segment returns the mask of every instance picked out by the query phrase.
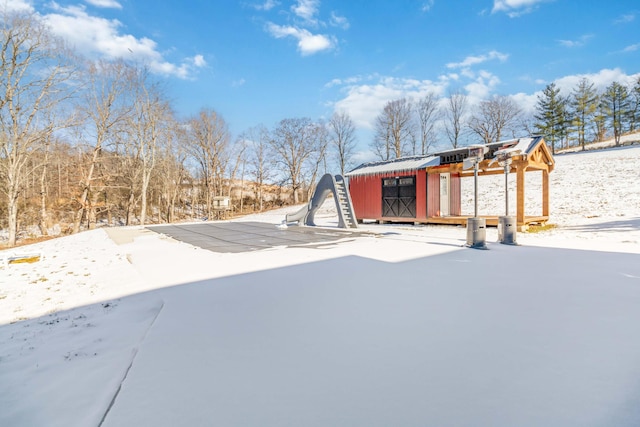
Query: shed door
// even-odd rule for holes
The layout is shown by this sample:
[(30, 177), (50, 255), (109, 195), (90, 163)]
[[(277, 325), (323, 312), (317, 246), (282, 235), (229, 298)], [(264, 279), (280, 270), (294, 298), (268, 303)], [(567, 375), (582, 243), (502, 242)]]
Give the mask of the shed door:
[(450, 173), (440, 173), (440, 216), (450, 216)]
[(409, 177), (389, 178), (384, 178), (382, 181), (383, 188), (382, 189), (382, 217), (388, 217), (411, 218), (416, 218), (416, 179), (414, 175)]

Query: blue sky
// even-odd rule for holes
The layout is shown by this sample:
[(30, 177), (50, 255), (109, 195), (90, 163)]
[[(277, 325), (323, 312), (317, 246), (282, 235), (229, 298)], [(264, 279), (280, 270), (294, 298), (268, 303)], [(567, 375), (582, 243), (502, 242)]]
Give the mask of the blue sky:
[(328, 118), (337, 109), (347, 110), (364, 136), (387, 101), (406, 96), (414, 99), (431, 90), (445, 96), (450, 89), (466, 92), (472, 103), (495, 94), (513, 96), (526, 110), (534, 107), (537, 94), (552, 81), (568, 93), (584, 75), (601, 88), (616, 80), (626, 83), (640, 75), (640, 4), (635, 0), (598, 1), (594, 0), (348, 0), (195, 0), (180, 2), (141, 0), (60, 0), (56, 1), (2, 0), (9, 8), (29, 8), (51, 24), (55, 32), (69, 40), (72, 46), (89, 57), (126, 58), (149, 66), (158, 78), (164, 79), (177, 113), (184, 118), (204, 108), (213, 108), (224, 116), (234, 135), (260, 123), (272, 128), (280, 119), (293, 117)]

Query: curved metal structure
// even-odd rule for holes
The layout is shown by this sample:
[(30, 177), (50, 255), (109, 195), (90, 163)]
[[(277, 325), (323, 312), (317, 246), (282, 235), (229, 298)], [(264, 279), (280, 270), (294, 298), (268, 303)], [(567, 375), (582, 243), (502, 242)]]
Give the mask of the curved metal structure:
[(357, 222), (354, 214), (352, 202), (343, 177), (339, 175), (324, 174), (318, 183), (309, 203), (297, 212), (291, 214), (287, 214), (285, 220), (287, 223), (294, 222), (301, 223), (308, 226), (315, 226), (314, 218), (317, 211), (329, 195), (333, 194), (334, 199), (338, 216), (338, 228), (357, 228)]

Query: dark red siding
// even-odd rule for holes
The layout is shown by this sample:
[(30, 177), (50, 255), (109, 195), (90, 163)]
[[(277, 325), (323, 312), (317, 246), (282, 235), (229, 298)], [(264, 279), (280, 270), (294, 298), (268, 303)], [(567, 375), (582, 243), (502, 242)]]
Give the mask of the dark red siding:
[(357, 220), (358, 219), (380, 219), (382, 211), (382, 193), (381, 176), (355, 176), (349, 178), (349, 190)]
[[(367, 219), (376, 220), (384, 219), (382, 215), (382, 180), (389, 177), (416, 176), (416, 220), (425, 220), (430, 217), (440, 217), (440, 174), (427, 174), (425, 170), (402, 172), (363, 176), (349, 177), (349, 190), (357, 220)], [(461, 196), (460, 175), (451, 173), (450, 178), (450, 215), (460, 215), (461, 209)]]
[(382, 218), (382, 179), (392, 177), (416, 176), (416, 219), (426, 219), (426, 170), (409, 171), (376, 175), (349, 177), (349, 189), (355, 213), (357, 219), (372, 219), (377, 220)]

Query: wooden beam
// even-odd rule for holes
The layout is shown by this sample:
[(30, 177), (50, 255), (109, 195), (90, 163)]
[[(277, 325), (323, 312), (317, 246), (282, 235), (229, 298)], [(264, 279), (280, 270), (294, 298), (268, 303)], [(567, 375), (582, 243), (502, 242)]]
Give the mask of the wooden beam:
[(549, 169), (549, 165), (545, 163), (541, 162), (533, 161), (529, 161), (527, 167), (528, 169), (533, 170), (541, 170), (548, 171)]
[[(487, 170), (485, 171), (479, 170), (478, 173), (479, 176), (498, 175), (503, 175), (504, 173), (504, 168), (500, 168), (502, 169), (497, 169)], [(472, 177), (475, 175), (474, 174), (472, 169), (460, 173), (461, 178), (462, 177)], [(514, 170), (512, 168), (512, 170), (510, 172)]]
[(440, 166), (428, 167), (426, 169), (426, 174), (455, 173), (462, 171), (462, 163), (452, 163), (452, 164)]
[(525, 167), (517, 167), (516, 172), (517, 179), (516, 180), (517, 206), (516, 217), (518, 226), (521, 226), (525, 225)]
[(549, 173), (547, 170), (543, 170), (542, 173), (542, 215), (548, 217), (549, 215)]

